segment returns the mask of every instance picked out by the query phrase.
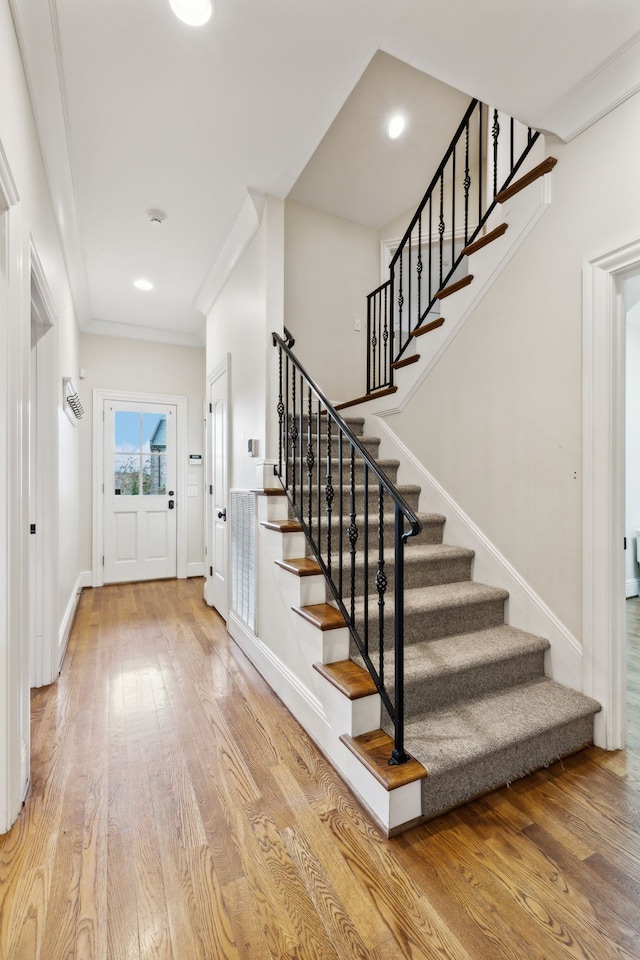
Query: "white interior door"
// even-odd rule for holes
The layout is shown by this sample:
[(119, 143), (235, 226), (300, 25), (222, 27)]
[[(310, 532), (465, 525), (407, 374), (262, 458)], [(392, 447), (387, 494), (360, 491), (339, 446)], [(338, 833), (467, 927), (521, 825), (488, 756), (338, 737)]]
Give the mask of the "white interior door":
[(228, 526), (227, 522), (228, 476), (228, 371), (226, 361), (216, 372), (210, 382), (209, 401), (209, 422), (210, 506), (207, 579), (205, 598), (208, 604), (215, 607), (223, 618), (227, 620), (229, 603), (228, 556)]
[(177, 504), (176, 437), (177, 409), (175, 405), (149, 402), (118, 401), (106, 399), (104, 403), (104, 582), (108, 583), (176, 577), (177, 568), (176, 529)]

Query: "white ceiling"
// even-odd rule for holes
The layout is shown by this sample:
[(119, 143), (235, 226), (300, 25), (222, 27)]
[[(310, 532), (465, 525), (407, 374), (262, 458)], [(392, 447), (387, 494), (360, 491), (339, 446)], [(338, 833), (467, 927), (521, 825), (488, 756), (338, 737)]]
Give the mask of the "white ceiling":
[[(640, 4), (635, 0), (542, 0), (525, 6), (509, 0), (393, 0), (216, 0), (217, 16), (203, 28), (190, 28), (177, 21), (165, 0), (10, 0), (23, 52), (49, 182), (62, 237), (80, 326), (84, 330), (196, 345), (203, 342), (203, 315), (195, 306), (216, 271), (217, 261), (250, 192), (300, 200), (363, 222), (379, 225), (404, 209), (415, 182), (388, 178), (389, 143), (379, 135), (390, 104), (389, 89), (410, 91), (411, 128), (395, 154), (418, 148), (413, 140), (438, 97), (435, 140), (449, 141), (465, 99), (474, 95), (533, 125), (568, 139), (640, 86)], [(151, 207), (163, 209), (169, 218), (159, 229), (148, 224), (144, 212)], [(390, 55), (373, 60), (369, 83), (349, 96), (378, 49)], [(366, 212), (360, 200), (374, 196), (382, 180), (384, 202)], [(150, 294), (131, 287), (137, 276), (146, 276), (157, 284)], [(346, 186), (360, 171), (361, 198), (350, 197)], [(424, 187), (434, 169), (429, 156), (424, 172)], [(415, 172), (421, 162), (413, 156), (403, 162)], [(348, 97), (350, 111), (337, 116)], [(421, 89), (425, 91), (424, 115), (420, 111)], [(446, 132), (448, 111), (456, 114)]]

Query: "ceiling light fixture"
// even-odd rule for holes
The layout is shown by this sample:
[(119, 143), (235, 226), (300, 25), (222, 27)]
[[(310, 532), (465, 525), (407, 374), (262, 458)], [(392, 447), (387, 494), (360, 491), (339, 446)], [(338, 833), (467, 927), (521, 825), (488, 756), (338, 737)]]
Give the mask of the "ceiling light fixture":
[(137, 289), (144, 291), (149, 291), (153, 289), (153, 284), (149, 281), (145, 279), (141, 278), (134, 281), (133, 284)]
[(386, 134), (388, 139), (393, 140), (397, 139), (402, 133), (405, 127), (405, 119), (401, 114), (397, 114), (390, 118), (386, 128)]
[(213, 15), (213, 5), (212, 0), (169, 0), (171, 8), (176, 16), (185, 23), (191, 26), (201, 26), (207, 23)]

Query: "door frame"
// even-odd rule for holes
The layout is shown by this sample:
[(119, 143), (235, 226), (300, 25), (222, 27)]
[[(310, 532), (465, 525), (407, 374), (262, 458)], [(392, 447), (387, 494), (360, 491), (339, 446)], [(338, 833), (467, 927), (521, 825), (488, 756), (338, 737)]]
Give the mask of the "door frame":
[[(214, 382), (222, 375), (226, 375), (225, 424), (225, 485), (228, 499), (230, 486), (230, 464), (229, 460), (231, 428), (231, 354), (227, 352), (224, 358), (208, 375), (206, 382), (206, 471), (205, 526), (205, 577), (204, 596), (206, 604), (213, 606), (209, 591), (211, 562), (213, 546), (213, 442), (211, 400), (211, 389)], [(226, 526), (225, 547), (226, 555), (225, 559), (227, 598), (227, 618), (230, 607), (230, 555), (229, 522)]]
[(28, 428), (30, 344), (29, 241), (20, 196), (0, 140), (0, 219), (6, 223), (6, 285), (3, 290), (7, 322), (0, 325), (0, 420), (7, 428), (0, 432), (0, 480), (6, 494), (0, 504), (0, 833), (6, 832), (18, 815), (28, 785), (30, 736), (29, 661), (29, 611)]
[(596, 717), (594, 738), (597, 745), (611, 750), (624, 748), (626, 735), (626, 635), (624, 585), (625, 393), (626, 327), (624, 280), (640, 269), (640, 243), (639, 239), (584, 263), (583, 268), (583, 439), (582, 581), (583, 691), (601, 702), (603, 709)]
[(37, 468), (35, 492), (36, 506), (35, 513), (30, 505), (30, 517), (37, 520), (36, 547), (36, 587), (34, 599), (37, 619), (42, 623), (43, 633), (38, 643), (30, 630), (31, 663), (30, 684), (37, 687), (52, 683), (59, 673), (61, 653), (58, 614), (58, 391), (57, 340), (53, 331), (57, 317), (54, 301), (32, 237), (30, 247), (31, 281), (31, 322), (40, 327), (41, 333), (32, 349), (36, 351), (38, 373), (36, 407), (34, 414), (37, 439)]
[[(103, 487), (104, 469), (104, 404), (107, 400), (165, 404), (176, 405), (176, 497), (178, 508), (176, 520), (177, 579), (187, 579), (188, 533), (188, 509), (187, 498), (188, 460), (187, 452), (188, 402), (186, 396), (178, 395), (142, 393), (94, 388), (93, 393), (93, 484), (92, 587), (104, 586), (104, 491)], [(122, 341), (125, 350), (126, 341)]]

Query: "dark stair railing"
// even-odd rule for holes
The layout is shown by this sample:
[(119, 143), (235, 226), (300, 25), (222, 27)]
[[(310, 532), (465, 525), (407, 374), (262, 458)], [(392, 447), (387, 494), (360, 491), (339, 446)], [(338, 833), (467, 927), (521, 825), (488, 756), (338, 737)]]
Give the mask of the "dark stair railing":
[[(302, 527), (312, 551), (327, 580), (333, 599), (343, 616), (355, 644), (375, 684), (394, 727), (394, 745), (389, 763), (398, 765), (410, 759), (404, 748), (404, 549), (406, 540), (422, 531), (420, 521), (355, 434), (322, 393), (292, 353), (292, 339), (273, 333), (273, 343), (278, 351), (279, 393), (278, 405), (279, 443), (278, 463), (273, 470), (282, 483), (294, 515)], [(393, 626), (385, 615), (387, 588), (393, 575)], [(360, 540), (363, 550), (356, 550)]]
[(497, 195), (509, 185), (539, 136), (537, 132), (473, 99), (470, 104), (440, 164), (390, 263), (388, 279), (367, 296), (367, 394), (393, 386), (394, 372), (392, 364), (399, 361), (410, 343), (413, 331), (423, 324), (437, 319), (437, 293), (452, 280), (463, 264), (464, 248), (475, 240), (495, 207)]

